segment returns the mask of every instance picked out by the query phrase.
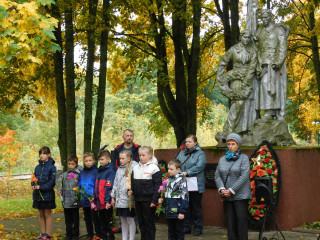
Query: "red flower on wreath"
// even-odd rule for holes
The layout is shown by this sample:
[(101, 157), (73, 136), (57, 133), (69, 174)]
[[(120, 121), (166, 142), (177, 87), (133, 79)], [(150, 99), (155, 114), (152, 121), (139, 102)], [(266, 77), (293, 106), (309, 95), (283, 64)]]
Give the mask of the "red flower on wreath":
[(253, 181), (252, 180), (250, 184), (252, 189), (255, 189), (255, 182)]
[(265, 163), (270, 163), (270, 158), (265, 158), (264, 162), (265, 160)]
[(265, 171), (263, 169), (259, 169), (257, 172), (257, 176), (261, 177), (265, 176)]
[(260, 204), (260, 208), (263, 209), (265, 206), (265, 204)]
[(260, 150), (260, 155), (265, 155), (266, 154), (264, 150), (262, 150), (261, 152)]
[(256, 175), (256, 171), (252, 170), (250, 170), (250, 178), (252, 178)]
[(165, 171), (165, 168), (161, 168), (162, 173), (166, 172)]
[(270, 167), (270, 169), (267, 169), (266, 171), (270, 176), (273, 172), (273, 171)]
[(256, 215), (260, 215), (261, 211), (260, 213), (260, 210), (256, 210), (254, 214)]

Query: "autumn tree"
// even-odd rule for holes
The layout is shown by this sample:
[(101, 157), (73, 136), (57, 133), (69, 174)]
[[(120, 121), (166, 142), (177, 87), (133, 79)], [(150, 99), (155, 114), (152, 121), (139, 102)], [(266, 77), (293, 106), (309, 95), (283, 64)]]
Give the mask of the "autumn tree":
[(319, 21), (317, 21), (319, 9), (319, 1), (315, 0), (301, 1), (289, 0), (287, 1), (271, 1), (271, 7), (278, 12), (276, 15), (284, 18), (284, 24), (290, 25), (290, 33), (288, 41), (288, 56), (287, 60), (289, 81), (288, 90), (288, 120), (292, 123), (291, 126), (298, 136), (302, 138), (311, 130), (315, 131), (320, 129), (317, 125), (311, 123), (320, 119), (319, 111), (314, 111), (314, 109), (319, 109), (320, 91), (320, 71), (319, 48), (318, 38), (319, 34)]
[(118, 34), (130, 49), (135, 49), (136, 54), (126, 55), (137, 59), (137, 48), (143, 56), (144, 55), (153, 57), (157, 74), (157, 90), (158, 100), (162, 113), (173, 128), (176, 136), (177, 147), (189, 133), (196, 134), (197, 124), (197, 98), (199, 82), (198, 81), (198, 74), (200, 63), (201, 41), (200, 31), (201, 27), (201, 10), (203, 5), (202, 1), (195, 0), (190, 2), (179, 0), (168, 2), (158, 0), (156, 1), (127, 1), (125, 5), (120, 7), (120, 20), (124, 31)]
[[(86, 55), (86, 62), (84, 87), (85, 91), (84, 126), (84, 153), (93, 151), (96, 155), (100, 147), (102, 123), (103, 122), (106, 82), (108, 44), (110, 4), (109, 0), (105, 0), (101, 2), (96, 0), (88, 1), (71, 1), (57, 1), (57, 4), (51, 9), (55, 17), (60, 20), (55, 32), (56, 43), (59, 44), (62, 50), (54, 55), (55, 63), (55, 70), (56, 88), (59, 117), (59, 144), (61, 159), (66, 167), (66, 157), (71, 154), (76, 154), (76, 101), (75, 92), (82, 86), (82, 82), (77, 74), (78, 70), (75, 67), (74, 57), (75, 45), (80, 43)], [(95, 75), (94, 64), (97, 58), (100, 58), (99, 82), (97, 88), (97, 99), (98, 103), (94, 125), (92, 121), (93, 112), (94, 82)], [(65, 26), (65, 31), (60, 30), (63, 23)], [(99, 46), (100, 53), (97, 52), (97, 46)], [(94, 130), (92, 139), (92, 128), (94, 126)], [(80, 13), (78, 17), (74, 13)], [(63, 59), (65, 59), (65, 65), (63, 65)]]
[[(53, 0), (40, 0), (36, 1), (29, 1), (25, 2), (17, 1), (2, 1), (0, 7), (0, 42), (1, 46), (0, 51), (0, 107), (4, 109), (12, 109), (18, 104), (24, 115), (30, 115), (28, 103), (41, 103), (36, 93), (37, 89), (37, 84), (46, 84), (40, 81), (42, 72), (42, 77), (49, 78), (48, 71), (49, 65), (42, 66), (47, 60), (49, 54), (59, 49), (59, 46), (51, 41), (54, 37), (53, 33), (57, 20), (49, 15), (45, 15), (44, 7), (52, 4)], [(21, 102), (28, 95), (28, 101)]]

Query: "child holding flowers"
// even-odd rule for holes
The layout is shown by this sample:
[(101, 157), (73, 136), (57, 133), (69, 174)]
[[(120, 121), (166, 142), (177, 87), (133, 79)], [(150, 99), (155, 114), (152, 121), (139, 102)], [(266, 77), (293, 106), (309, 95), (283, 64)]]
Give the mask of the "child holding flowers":
[(140, 162), (133, 168), (132, 175), (132, 191), (127, 192), (130, 197), (133, 194), (135, 198), (135, 208), (138, 219), (139, 226), (141, 231), (141, 240), (155, 240), (155, 234), (156, 230), (155, 223), (155, 207), (158, 202), (159, 194), (158, 190), (161, 184), (162, 180), (162, 173), (159, 168), (157, 164), (153, 159), (153, 148), (146, 146), (144, 146), (139, 148), (139, 154)]
[(164, 191), (164, 198), (161, 197), (159, 200), (159, 204), (164, 204), (164, 207), (168, 224), (168, 239), (177, 240), (184, 240), (184, 217), (188, 209), (188, 197), (189, 195), (187, 187), (187, 183), (185, 177), (181, 172), (181, 161), (174, 159), (176, 160), (171, 160), (168, 164), (168, 173), (169, 177), (168, 180), (163, 181), (163, 185), (159, 187), (159, 192)]
[(80, 169), (78, 167), (78, 159), (76, 155), (72, 155), (68, 157), (67, 162), (68, 170), (61, 175), (58, 180), (57, 187), (58, 195), (61, 196), (62, 201), (64, 209), (64, 213), (66, 228), (66, 236), (65, 240), (73, 240), (79, 238), (79, 210), (80, 204), (79, 199), (75, 190), (73, 189), (78, 187), (78, 181), (80, 173)]
[(83, 208), (84, 215), (84, 219), (86, 224), (87, 236), (87, 240), (92, 240), (94, 236), (93, 223), (95, 228), (96, 234), (97, 236), (101, 236), (101, 230), (97, 211), (93, 211), (90, 206), (92, 205), (90, 201), (94, 198), (95, 182), (96, 176), (98, 169), (95, 163), (94, 153), (87, 152), (83, 154), (84, 167), (83, 171), (81, 171), (78, 184), (80, 191), (83, 192), (82, 197), (80, 203)]
[(54, 190), (56, 175), (56, 168), (54, 165), (55, 161), (51, 157), (50, 151), (49, 147), (43, 146), (39, 151), (39, 158), (40, 156), (39, 164), (35, 168), (32, 179), (33, 199), (33, 208), (38, 209), (40, 217), (40, 221), (41, 233), (37, 240), (51, 239), (50, 235), (51, 233), (53, 221), (52, 220), (51, 209), (56, 208), (55, 199), (55, 194)]
[(125, 150), (120, 152), (119, 157), (120, 161), (120, 165), (117, 171), (111, 195), (112, 199), (111, 204), (116, 207), (116, 215), (120, 217), (121, 221), (122, 236), (122, 240), (128, 240), (128, 234), (130, 231), (130, 240), (134, 240), (136, 231), (136, 225), (134, 220), (135, 212), (133, 205), (133, 201), (132, 196), (128, 196), (128, 193), (131, 189), (131, 174), (134, 166), (138, 164), (137, 162), (132, 159), (133, 156), (131, 151)]

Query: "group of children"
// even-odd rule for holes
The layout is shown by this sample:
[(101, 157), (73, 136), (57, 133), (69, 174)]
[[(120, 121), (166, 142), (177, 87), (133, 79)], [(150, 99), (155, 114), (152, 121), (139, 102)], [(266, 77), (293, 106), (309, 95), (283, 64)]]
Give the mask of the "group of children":
[[(162, 174), (153, 155), (153, 148), (144, 146), (139, 148), (139, 163), (132, 160), (132, 153), (127, 150), (122, 151), (119, 156), (121, 164), (118, 169), (111, 162), (110, 152), (106, 150), (99, 152), (99, 168), (95, 165), (94, 153), (85, 153), (83, 157), (84, 167), (79, 166), (77, 157), (72, 155), (67, 160), (68, 170), (61, 175), (57, 181), (57, 192), (63, 204), (66, 228), (66, 240), (79, 239), (79, 207), (83, 208), (88, 240), (97, 239), (111, 240), (115, 239), (112, 225), (113, 207), (116, 207), (116, 214), (121, 220), (122, 240), (135, 239), (136, 229), (135, 216), (137, 216), (142, 240), (154, 240), (156, 231), (155, 222), (155, 213), (157, 204), (163, 204), (168, 221), (168, 232), (170, 240), (179, 239), (184, 239), (183, 226), (184, 215), (188, 208), (188, 193), (186, 180), (181, 171), (181, 163), (177, 160), (173, 160), (168, 163), (168, 178), (164, 186), (162, 180)], [(54, 188), (56, 177), (56, 169), (48, 147), (42, 147), (39, 152), (40, 160), (35, 169), (34, 175), (39, 180), (32, 183), (33, 193), (33, 207), (39, 209), (40, 217), (41, 234), (37, 240), (50, 239), (52, 223), (51, 209), (56, 208)], [(160, 198), (160, 185), (165, 188), (164, 198)]]

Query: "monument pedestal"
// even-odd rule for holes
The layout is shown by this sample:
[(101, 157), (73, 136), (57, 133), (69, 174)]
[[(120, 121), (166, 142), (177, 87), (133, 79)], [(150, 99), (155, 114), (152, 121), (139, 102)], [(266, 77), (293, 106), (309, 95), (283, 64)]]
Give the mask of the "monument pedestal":
[[(296, 147), (273, 147), (279, 158), (281, 166), (281, 178), (282, 184), (279, 197), (279, 202), (274, 215), (278, 219), (280, 230), (290, 230), (307, 222), (319, 221), (320, 211), (319, 205), (317, 200), (320, 199), (320, 183), (318, 185), (320, 173), (320, 148)], [(223, 203), (219, 197), (217, 189), (206, 188), (202, 201), (204, 224), (208, 226), (220, 226), (225, 227), (225, 219), (223, 211)], [(204, 148), (208, 163), (218, 163), (220, 157), (226, 153), (224, 148), (209, 147), (211, 148)], [(163, 159), (168, 162), (175, 157), (179, 150), (177, 149), (164, 149), (162, 150), (155, 150), (155, 156), (158, 160)], [(254, 151), (254, 148), (249, 148), (241, 147), (242, 152), (250, 157)]]
[[(255, 120), (250, 132), (246, 133), (238, 133), (242, 138), (242, 146), (258, 146), (263, 140), (267, 140), (273, 146), (290, 146), (295, 144), (294, 140), (289, 132), (287, 122), (284, 120), (271, 120), (259, 119)], [(218, 142), (217, 147), (226, 147), (226, 144), (225, 140), (230, 132), (218, 132), (215, 138)]]

